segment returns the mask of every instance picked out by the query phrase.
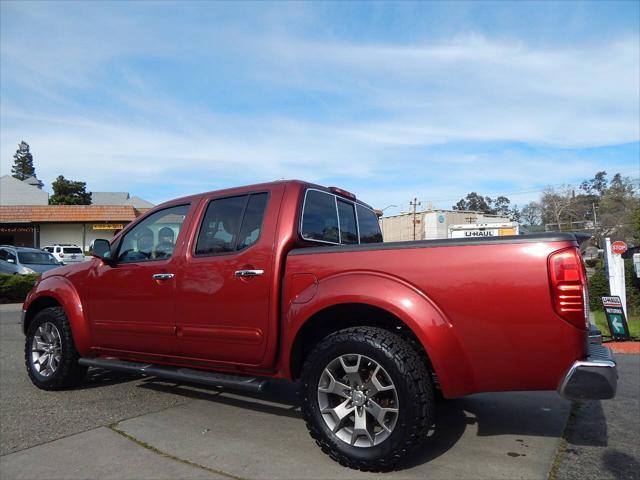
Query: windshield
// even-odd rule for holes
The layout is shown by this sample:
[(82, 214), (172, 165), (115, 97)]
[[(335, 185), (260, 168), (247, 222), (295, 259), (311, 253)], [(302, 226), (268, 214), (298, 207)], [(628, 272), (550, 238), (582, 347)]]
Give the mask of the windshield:
[(49, 253), (45, 252), (18, 252), (18, 257), (21, 264), (51, 265), (57, 265), (58, 263), (54, 256)]
[(64, 247), (63, 249), (63, 253), (68, 254), (81, 254), (84, 252), (78, 247)]

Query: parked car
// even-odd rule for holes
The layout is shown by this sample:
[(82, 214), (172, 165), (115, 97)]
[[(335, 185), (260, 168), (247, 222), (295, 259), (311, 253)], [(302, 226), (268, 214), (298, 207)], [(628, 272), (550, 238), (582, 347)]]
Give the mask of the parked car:
[(81, 380), (88, 367), (100, 367), (167, 379), (258, 392), (274, 377), (301, 381), (301, 407), (309, 432), (324, 452), (347, 467), (374, 471), (391, 469), (423, 444), (434, 421), (434, 391), (449, 399), (477, 392), (517, 390), (557, 390), (566, 399), (607, 399), (616, 395), (617, 367), (608, 349), (590, 340), (585, 272), (575, 234), (561, 233), (384, 243), (374, 209), (347, 191), (295, 181), (284, 181), (206, 193), (177, 199), (153, 208), (109, 241), (97, 239), (92, 246), (93, 260), (45, 273), (24, 302), (25, 363), (32, 382), (43, 390), (59, 390)]
[(23, 274), (42, 273), (58, 267), (62, 264), (49, 253), (37, 249), (24, 247), (4, 246), (0, 246), (0, 273), (11, 274)]
[(85, 260), (84, 252), (79, 246), (68, 244), (54, 244), (56, 245), (47, 246), (42, 249), (52, 254), (56, 259), (65, 264), (79, 263)]

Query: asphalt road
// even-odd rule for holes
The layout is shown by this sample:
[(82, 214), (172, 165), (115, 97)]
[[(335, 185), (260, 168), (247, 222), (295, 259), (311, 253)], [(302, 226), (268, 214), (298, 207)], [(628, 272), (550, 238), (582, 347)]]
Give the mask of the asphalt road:
[[(279, 381), (258, 397), (91, 370), (86, 383), (73, 391), (43, 392), (32, 386), (26, 374), (23, 359), (23, 337), (19, 325), (19, 306), (0, 305), (0, 474), (3, 479), (22, 478), (224, 478), (228, 479), (271, 478), (293, 479), (376, 478), (380, 476), (344, 469), (325, 456), (308, 436), (297, 406), (296, 385)], [(638, 446), (640, 389), (637, 375), (640, 355), (621, 358), (620, 396), (612, 402), (588, 402), (573, 406), (552, 392), (525, 392), (475, 395), (439, 404), (437, 422), (424, 450), (400, 471), (385, 474), (385, 478), (428, 478), (547, 479), (550, 471), (553, 478), (636, 478), (640, 457)], [(571, 410), (569, 427), (565, 428)]]

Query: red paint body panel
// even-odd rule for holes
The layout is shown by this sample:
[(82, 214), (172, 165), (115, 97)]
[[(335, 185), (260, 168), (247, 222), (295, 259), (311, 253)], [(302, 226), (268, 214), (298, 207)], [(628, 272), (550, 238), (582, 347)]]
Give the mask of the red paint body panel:
[[(299, 331), (317, 312), (341, 304), (365, 304), (383, 309), (403, 322), (418, 338), (430, 358), (445, 396), (452, 397), (480, 391), (554, 389), (573, 361), (586, 355), (586, 331), (571, 325), (556, 314), (552, 304), (547, 263), (550, 253), (577, 245), (572, 241), (523, 241), (445, 245), (422, 242), (407, 248), (330, 249), (307, 251), (303, 248), (319, 245), (300, 239), (298, 232), (303, 194), (312, 185), (291, 180), (213, 192), (180, 199), (158, 206), (113, 239), (115, 243), (138, 222), (160, 209), (189, 202), (191, 206), (171, 259), (134, 264), (110, 265), (98, 259), (45, 273), (25, 302), (27, 322), (49, 296), (67, 311), (79, 352), (84, 356), (107, 354), (127, 359), (232, 372), (249, 372), (264, 376), (291, 377), (291, 352)], [(270, 193), (259, 241), (243, 251), (204, 257), (192, 255), (201, 220), (210, 199), (260, 192)], [(251, 278), (238, 278), (235, 270), (261, 269), (265, 274)], [(161, 282), (151, 279), (152, 273), (174, 273), (173, 280)]]

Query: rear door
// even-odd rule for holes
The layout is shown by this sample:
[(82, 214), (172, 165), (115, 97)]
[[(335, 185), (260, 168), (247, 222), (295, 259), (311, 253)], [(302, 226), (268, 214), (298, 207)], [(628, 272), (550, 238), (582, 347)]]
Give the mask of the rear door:
[(177, 322), (179, 347), (183, 356), (211, 361), (258, 365), (262, 363), (269, 334), (276, 334), (269, 329), (272, 285), (273, 257), (278, 211), (283, 189), (275, 186), (272, 190), (227, 197), (209, 197), (203, 206), (202, 220), (188, 248), (178, 283)]

